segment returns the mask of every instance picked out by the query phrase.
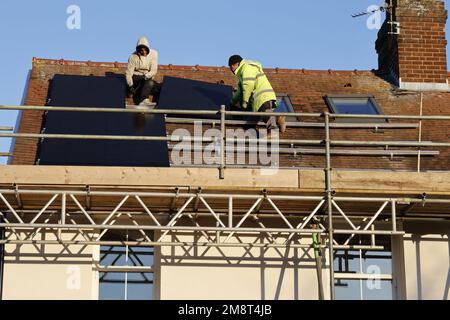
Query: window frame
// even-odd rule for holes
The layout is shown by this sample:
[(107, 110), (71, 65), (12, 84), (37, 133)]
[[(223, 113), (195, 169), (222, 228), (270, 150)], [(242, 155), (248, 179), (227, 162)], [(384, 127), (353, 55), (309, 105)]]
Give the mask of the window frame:
[[(343, 114), (338, 112), (338, 108), (333, 100), (334, 99), (368, 99), (375, 108), (376, 112), (380, 115), (384, 115), (383, 110), (377, 102), (375, 96), (371, 95), (361, 94), (356, 94), (352, 95), (346, 94), (330, 94), (323, 97), (326, 103), (330, 110), (334, 114)], [(365, 119), (359, 118), (335, 118), (334, 120), (335, 122), (352, 123), (383, 123), (388, 122), (388, 119), (376, 118), (369, 118)]]
[[(341, 264), (343, 259), (345, 264), (344, 270), (335, 267), (335, 286), (342, 285), (346, 285), (345, 282), (352, 281), (358, 282), (359, 290), (358, 295), (360, 300), (366, 300), (363, 291), (363, 282), (377, 279), (379, 281), (386, 282), (384, 283), (390, 282), (392, 293), (392, 300), (395, 300), (396, 295), (394, 281), (394, 275), (393, 256), (392, 249), (386, 250), (371, 250), (361, 249), (343, 250), (339, 249), (334, 252), (334, 263)], [(364, 258), (374, 252), (381, 253), (379, 252), (389, 253), (390, 257), (388, 258), (390, 261), (391, 273), (381, 273), (376, 276), (373, 274), (364, 272), (363, 267), (363, 260)], [(354, 271), (346, 270), (348, 267), (350, 259), (358, 259), (358, 270)], [(344, 253), (343, 257), (339, 257), (338, 252)], [(349, 255), (349, 251), (353, 253)], [(385, 260), (387, 258), (379, 258)], [(339, 262), (335, 260), (339, 258)], [(359, 253), (356, 256), (355, 253)], [(352, 258), (348, 258), (352, 255)], [(343, 284), (340, 284), (342, 280)]]
[[(278, 104), (278, 99), (284, 100), (285, 103), (289, 111), (287, 112), (291, 113), (295, 113), (290, 96), (286, 93), (278, 93), (276, 94), (277, 102)], [(286, 116), (286, 121), (290, 122), (294, 122), (298, 121), (297, 117), (293, 116)]]
[[(153, 301), (155, 296), (154, 263), (155, 246), (152, 247), (153, 264), (151, 266), (139, 265), (135, 265), (135, 261), (130, 257), (134, 257), (138, 260), (139, 251), (133, 251), (136, 246), (123, 245), (119, 246), (100, 246), (99, 275), (99, 301), (100, 297), (101, 283), (111, 283), (115, 282), (111, 280), (109, 281), (102, 278), (111, 273), (114, 274), (124, 274), (124, 281), (117, 281), (117, 283), (123, 283), (124, 287), (124, 300), (135, 300), (133, 299), (129, 299), (128, 286), (129, 284), (133, 284), (133, 280), (128, 279), (129, 274), (141, 274), (145, 278), (146, 278), (145, 274), (152, 274), (152, 280), (146, 280), (145, 284), (151, 284), (152, 290), (152, 299)], [(114, 260), (112, 264), (102, 264), (102, 260), (106, 257), (102, 257), (103, 252), (110, 254), (118, 253), (125, 258), (125, 265), (115, 264), (118, 259)], [(147, 267), (152, 270), (136, 270), (116, 271), (112, 270), (108, 271), (104, 269), (110, 267), (122, 267), (126, 269), (134, 267)], [(133, 262), (131, 266), (127, 265), (129, 261)], [(114, 252), (115, 249), (119, 249), (119, 252)], [(104, 248), (110, 248), (106, 250), (101, 250)], [(149, 247), (138, 247), (141, 248), (151, 248)], [(140, 261), (138, 262), (141, 264), (144, 262)], [(112, 300), (110, 299), (102, 299), (105, 300)], [(120, 299), (112, 299), (115, 300), (122, 300)], [(150, 300), (144, 299), (146, 301)], [(121, 253), (120, 250), (123, 250)]]

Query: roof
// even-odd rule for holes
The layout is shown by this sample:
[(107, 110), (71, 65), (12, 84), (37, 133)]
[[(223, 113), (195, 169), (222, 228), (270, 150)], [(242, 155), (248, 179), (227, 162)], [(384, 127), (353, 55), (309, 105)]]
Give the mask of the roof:
[[(264, 69), (276, 91), (289, 94), (294, 105), (299, 111), (312, 112), (315, 106), (321, 105), (326, 107), (322, 98), (324, 94), (335, 93), (359, 93), (363, 94), (368, 93), (374, 94), (378, 91), (384, 92), (390, 89), (391, 85), (376, 75), (376, 71), (358, 70), (344, 71), (330, 70), (284, 69), (280, 68), (270, 69)], [(50, 80), (55, 73), (70, 74), (95, 75), (103, 75), (107, 72), (124, 73), (127, 63), (57, 60), (33, 58), (33, 70), (38, 71), (40, 80)], [(157, 79), (161, 80), (164, 75), (213, 82), (218, 82), (222, 81), (226, 84), (235, 85), (237, 81), (227, 67), (170, 65), (160, 65)], [(29, 96), (31, 101), (42, 101), (42, 95)]]
[[(314, 70), (273, 68), (275, 69), (264, 69), (276, 92), (289, 94), (295, 111), (320, 113), (329, 110), (322, 96), (330, 94), (366, 94), (373, 95), (385, 114), (420, 115), (421, 93), (396, 89), (375, 70)], [(57, 60), (33, 58), (31, 73), (25, 100), (25, 105), (45, 105), (48, 93), (49, 80), (56, 74), (89, 75), (103, 76), (107, 73), (125, 73), (126, 63)], [(161, 81), (164, 76), (172, 76), (216, 83), (220, 82), (236, 86), (236, 79), (227, 67), (169, 65), (159, 65), (157, 80)], [(425, 92), (423, 96), (422, 115), (450, 115), (450, 92)], [(402, 131), (393, 129), (375, 134), (370, 130), (361, 131), (349, 130), (341, 134), (344, 139), (354, 139), (355, 135), (372, 140), (415, 140), (418, 136), (418, 130)], [(36, 159), (36, 141), (18, 139), (14, 151), (13, 164), (34, 164)], [(450, 141), (449, 122), (424, 122), (422, 141)], [(23, 112), (18, 132), (31, 133), (39, 133), (42, 120), (42, 111)], [(431, 170), (449, 170), (450, 151), (441, 149), (441, 155), (423, 162), (423, 167)], [(301, 134), (305, 139), (314, 138), (323, 139), (323, 132), (300, 131), (296, 129), (287, 131), (285, 138), (298, 138)], [(389, 169), (399, 169), (412, 170), (416, 167), (415, 160), (403, 159), (398, 163), (388, 163)], [(315, 165), (317, 161), (310, 160), (305, 156), (301, 165)], [(298, 160), (293, 159), (284, 161), (287, 166), (293, 166)], [(351, 158), (342, 157), (343, 161), (352, 162)], [(367, 160), (361, 159), (361, 167), (365, 166)], [(370, 160), (376, 167), (377, 160)]]

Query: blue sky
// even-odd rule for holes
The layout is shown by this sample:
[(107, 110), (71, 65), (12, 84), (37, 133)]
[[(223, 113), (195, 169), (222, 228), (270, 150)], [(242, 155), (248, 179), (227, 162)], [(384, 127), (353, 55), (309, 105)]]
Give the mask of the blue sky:
[[(322, 69), (368, 69), (377, 68), (377, 58), (374, 46), (378, 30), (369, 30), (366, 25), (366, 17), (351, 19), (351, 14), (366, 10), (369, 5), (382, 5), (384, 0), (322, 0), (318, 1), (290, 0), (271, 1), (267, 0), (202, 0), (126, 1), (49, 0), (31, 1), (1, 0), (0, 5), (0, 85), (0, 104), (20, 105), (26, 80), (27, 72), (31, 67), (32, 57), (60, 59), (125, 62), (133, 48), (138, 37), (145, 34), (149, 37), (152, 47), (160, 51), (160, 64), (197, 65), (225, 66), (228, 56), (237, 53), (248, 58), (261, 61), (265, 67)], [(81, 30), (70, 30), (65, 26), (68, 15), (66, 11), (69, 5), (78, 5), (81, 10)], [(16, 113), (1, 111), (0, 126), (15, 125)], [(9, 151), (9, 142), (1, 138), (0, 152)]]

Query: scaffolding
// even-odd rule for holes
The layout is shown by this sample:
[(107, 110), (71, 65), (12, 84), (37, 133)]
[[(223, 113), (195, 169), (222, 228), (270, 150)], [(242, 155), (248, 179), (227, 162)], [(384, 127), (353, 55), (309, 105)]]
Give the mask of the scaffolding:
[[(278, 139), (279, 144), (316, 146), (324, 148), (322, 153), (325, 157), (325, 187), (321, 193), (315, 195), (269, 192), (265, 190), (249, 192), (232, 191), (222, 192), (204, 192), (200, 187), (196, 191), (180, 186), (150, 190), (118, 190), (106, 187), (94, 189), (90, 186), (84, 188), (71, 186), (17, 186), (0, 188), (0, 213), (0, 227), (8, 230), (8, 235), (0, 244), (61, 244), (149, 246), (195, 246), (204, 247), (291, 248), (313, 249), (314, 245), (309, 241), (314, 233), (324, 241), (318, 248), (328, 251), (330, 278), (330, 298), (334, 299), (335, 276), (333, 263), (335, 250), (381, 250), (384, 246), (377, 246), (376, 236), (402, 236), (406, 233), (398, 228), (398, 212), (406, 213), (414, 208), (417, 204), (438, 206), (450, 204), (448, 195), (428, 197), (424, 193), (421, 198), (370, 195), (364, 196), (337, 196), (333, 188), (331, 156), (337, 152), (333, 147), (347, 146), (374, 147), (441, 147), (450, 148), (450, 142), (422, 141), (422, 129), (418, 141), (352, 141), (331, 139), (330, 131), (334, 128), (421, 128), (422, 120), (450, 121), (450, 116), (351, 115), (345, 114), (332, 114), (326, 113), (274, 113), (270, 115), (322, 119), (323, 123), (303, 123), (304, 126), (323, 128), (326, 137), (322, 140)], [(219, 163), (215, 165), (198, 165), (205, 168), (216, 167), (219, 172), (219, 179), (225, 179), (227, 167), (226, 158), (227, 144), (230, 140), (226, 135), (226, 125), (238, 123), (226, 119), (226, 115), (242, 115), (258, 117), (261, 113), (228, 111), (222, 106), (219, 112), (220, 120), (207, 120), (220, 125), (220, 139), (208, 137), (188, 137), (169, 135), (163, 137), (139, 136), (7, 133), (0, 133), (1, 138), (124, 140), (215, 143), (219, 146)], [(218, 115), (216, 111), (149, 110), (133, 109), (26, 106), (0, 106), (0, 110), (22, 110), (132, 113), (143, 114), (197, 115)], [(419, 126), (408, 124), (379, 124), (331, 123), (331, 118), (419, 120)], [(114, 241), (104, 240), (104, 236), (109, 230), (137, 232), (141, 236), (132, 241)], [(178, 233), (198, 234), (203, 241), (189, 242), (181, 241), (169, 236)], [(237, 237), (248, 234), (264, 236), (264, 243), (232, 241)], [(35, 237), (43, 230), (56, 231), (56, 240), (40, 240)], [(85, 240), (68, 240), (61, 237), (63, 231), (77, 231)], [(449, 219), (448, 211), (427, 215), (424, 219)], [(359, 245), (351, 242), (357, 236), (369, 237), (371, 243)], [(249, 138), (243, 139), (233, 138), (230, 142), (257, 143), (258, 139)], [(418, 157), (418, 170), (420, 173), (420, 158), (428, 153), (420, 149), (417, 153), (407, 153)], [(0, 132), (13, 129), (0, 127)], [(350, 204), (360, 204), (354, 208)]]

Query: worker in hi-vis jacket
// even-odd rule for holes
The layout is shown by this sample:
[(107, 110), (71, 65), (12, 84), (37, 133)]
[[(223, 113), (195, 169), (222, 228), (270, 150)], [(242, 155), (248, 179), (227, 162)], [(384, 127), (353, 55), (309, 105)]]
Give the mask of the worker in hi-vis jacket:
[(136, 50), (129, 58), (126, 74), (126, 79), (128, 87), (128, 92), (133, 95), (133, 100), (136, 105), (147, 105), (151, 103), (148, 96), (152, 95), (158, 99), (160, 91), (160, 84), (155, 81), (154, 78), (158, 70), (158, 53), (155, 49), (150, 49), (149, 40), (145, 37), (140, 37), (136, 46)]
[[(240, 107), (243, 111), (264, 112), (273, 112), (277, 106), (276, 103), (277, 97), (260, 63), (255, 61), (245, 60), (240, 55), (234, 55), (229, 58), (228, 65), (239, 81), (238, 89), (233, 96), (231, 104), (235, 107)], [(248, 118), (249, 120), (266, 122), (267, 130), (277, 129), (278, 125), (281, 132), (285, 132), (286, 128), (284, 116), (273, 117), (267, 116), (265, 117), (254, 117)]]

